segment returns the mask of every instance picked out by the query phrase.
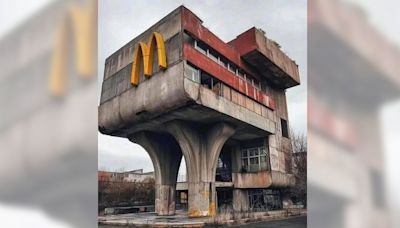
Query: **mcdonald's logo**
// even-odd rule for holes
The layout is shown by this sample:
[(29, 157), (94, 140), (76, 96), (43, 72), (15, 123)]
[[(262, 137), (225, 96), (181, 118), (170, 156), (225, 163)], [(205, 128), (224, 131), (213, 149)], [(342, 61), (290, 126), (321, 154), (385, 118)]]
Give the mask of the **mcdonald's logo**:
[[(96, 34), (95, 30), (96, 22), (96, 1), (88, 1), (87, 5), (73, 5), (68, 9), (61, 22), (58, 26), (55, 35), (55, 41), (52, 56), (48, 84), (48, 88), (52, 96), (61, 96), (65, 94), (65, 90), (67, 78), (69, 56), (75, 52), (74, 59), (75, 60), (74, 69), (81, 77), (88, 78), (95, 76), (95, 49), (96, 47), (93, 41), (96, 40)], [(74, 48), (71, 50), (68, 49), (68, 44), (71, 40), (74, 44)]]
[(153, 73), (153, 62), (155, 47), (157, 51), (158, 63), (159, 69), (166, 69), (167, 65), (165, 45), (163, 37), (160, 33), (154, 32), (149, 39), (148, 43), (139, 42), (136, 46), (134, 51), (132, 68), (131, 77), (131, 84), (135, 86), (139, 85), (140, 69), (143, 61), (143, 72), (146, 77), (151, 77)]

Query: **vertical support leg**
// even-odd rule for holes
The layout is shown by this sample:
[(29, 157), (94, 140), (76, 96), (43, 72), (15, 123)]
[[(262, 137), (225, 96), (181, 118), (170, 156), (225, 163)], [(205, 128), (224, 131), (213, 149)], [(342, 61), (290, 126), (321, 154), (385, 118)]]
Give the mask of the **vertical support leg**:
[(155, 175), (155, 212), (159, 215), (171, 215), (175, 214), (175, 200), (176, 182), (182, 154), (178, 144), (176, 142), (169, 134), (161, 134), (150, 132), (141, 132), (129, 136), (130, 140), (142, 146), (148, 153), (152, 161), (154, 167)]

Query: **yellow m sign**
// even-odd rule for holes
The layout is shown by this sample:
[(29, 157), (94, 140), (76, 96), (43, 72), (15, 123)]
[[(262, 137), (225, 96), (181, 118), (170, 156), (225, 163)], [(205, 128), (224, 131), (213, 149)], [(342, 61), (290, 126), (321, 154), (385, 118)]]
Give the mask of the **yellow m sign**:
[(153, 54), (156, 48), (157, 51), (158, 63), (160, 69), (164, 69), (167, 68), (166, 51), (163, 37), (160, 33), (154, 32), (149, 39), (148, 43), (139, 42), (136, 46), (134, 51), (132, 68), (131, 77), (131, 84), (135, 86), (139, 85), (140, 69), (143, 61), (143, 72), (146, 77), (150, 77), (153, 73), (153, 58), (154, 58)]
[[(65, 89), (67, 82), (67, 74), (69, 71), (69, 58), (71, 54), (75, 53), (74, 57), (75, 61), (74, 70), (76, 70), (79, 75), (88, 78), (94, 76), (96, 72), (95, 67), (96, 45), (94, 41), (96, 40), (96, 32), (95, 28), (97, 23), (96, 15), (97, 3), (96, 1), (90, 1), (85, 5), (72, 5), (63, 17), (61, 23), (58, 25), (55, 36), (55, 40), (51, 62), (48, 86), (50, 93), (55, 96), (61, 96), (65, 94)], [(70, 42), (74, 42), (74, 48), (70, 51), (68, 46)]]

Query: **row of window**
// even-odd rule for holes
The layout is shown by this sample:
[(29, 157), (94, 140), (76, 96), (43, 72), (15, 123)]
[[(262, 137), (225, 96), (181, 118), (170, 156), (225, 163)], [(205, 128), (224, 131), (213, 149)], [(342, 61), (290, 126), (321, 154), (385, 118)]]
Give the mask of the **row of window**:
[(216, 52), (209, 48), (204, 44), (194, 39), (193, 38), (191, 43), (195, 48), (197, 50), (211, 59), (234, 74), (239, 77), (243, 80), (254, 86), (257, 90), (261, 90), (261, 84), (260, 82), (249, 77), (240, 69), (234, 64), (230, 62)]
[[(220, 85), (221, 87), (221, 84), (219, 80), (211, 76), (204, 72), (203, 72), (189, 64), (187, 64), (185, 68), (185, 77), (195, 82), (200, 83), (205, 86), (214, 91), (216, 88), (216, 91), (217, 89), (219, 94), (217, 94), (221, 96), (223, 94), (220, 94), (223, 90), (218, 90)], [(281, 126), (282, 132), (281, 132), (283, 137), (289, 138), (289, 131), (288, 127), (287, 120), (283, 119), (281, 119)]]

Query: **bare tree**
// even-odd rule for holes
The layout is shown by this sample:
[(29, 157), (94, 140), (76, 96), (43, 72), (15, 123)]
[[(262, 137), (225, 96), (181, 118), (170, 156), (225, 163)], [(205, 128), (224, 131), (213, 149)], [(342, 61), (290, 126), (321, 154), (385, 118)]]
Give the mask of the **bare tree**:
[(291, 198), (294, 202), (303, 204), (306, 208), (307, 204), (307, 138), (305, 134), (291, 131), (291, 135), (292, 147), (293, 151), (292, 158), (293, 173), (295, 177), (296, 181), (295, 186), (289, 190), (289, 194)]

